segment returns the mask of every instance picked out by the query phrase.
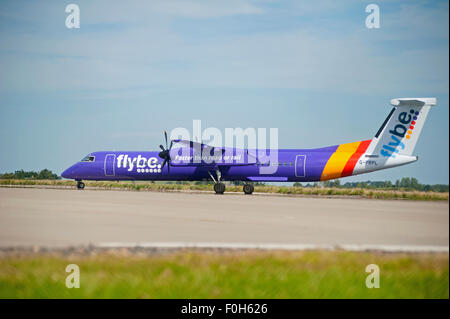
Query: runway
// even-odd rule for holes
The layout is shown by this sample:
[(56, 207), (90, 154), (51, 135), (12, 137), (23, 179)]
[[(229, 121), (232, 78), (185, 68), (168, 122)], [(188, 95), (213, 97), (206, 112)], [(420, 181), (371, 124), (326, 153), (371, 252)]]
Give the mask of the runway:
[(225, 243), (237, 246), (247, 244), (256, 245), (289, 245), (298, 247), (316, 245), (418, 246), (449, 247), (449, 203), (391, 200), (376, 200), (341, 198), (313, 198), (278, 196), (247, 196), (240, 194), (229, 194), (223, 195), (205, 194), (119, 191), (38, 189), (28, 188), (0, 188), (0, 247), (29, 246), (59, 247), (95, 244), (108, 246), (117, 243), (124, 245), (139, 243), (150, 246), (154, 243), (163, 242), (170, 246), (182, 243), (187, 246), (197, 243)]

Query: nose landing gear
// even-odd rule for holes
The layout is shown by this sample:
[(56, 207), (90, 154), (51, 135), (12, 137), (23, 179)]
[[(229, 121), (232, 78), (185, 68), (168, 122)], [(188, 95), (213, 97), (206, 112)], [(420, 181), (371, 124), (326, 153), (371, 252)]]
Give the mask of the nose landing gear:
[(77, 188), (81, 190), (84, 189), (85, 185), (82, 181), (77, 181)]

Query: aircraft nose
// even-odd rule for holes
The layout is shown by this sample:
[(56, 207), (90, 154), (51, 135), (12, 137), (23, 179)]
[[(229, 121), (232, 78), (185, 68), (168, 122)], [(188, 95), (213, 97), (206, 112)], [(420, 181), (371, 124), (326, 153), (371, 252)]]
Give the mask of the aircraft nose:
[(73, 167), (74, 166), (70, 167), (61, 173), (61, 177), (68, 179), (73, 179), (74, 177), (74, 171)]

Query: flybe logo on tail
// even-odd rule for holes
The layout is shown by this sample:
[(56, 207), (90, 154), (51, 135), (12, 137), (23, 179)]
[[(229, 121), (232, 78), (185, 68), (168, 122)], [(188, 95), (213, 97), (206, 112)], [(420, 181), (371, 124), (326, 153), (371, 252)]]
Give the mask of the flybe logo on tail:
[(401, 142), (403, 138), (410, 139), (414, 129), (414, 126), (416, 123), (419, 112), (412, 109), (408, 112), (401, 112), (398, 116), (398, 123), (389, 132), (391, 135), (391, 139), (388, 144), (384, 144), (380, 152), (382, 156), (387, 157), (391, 157), (395, 158), (395, 154), (399, 153), (399, 149), (404, 149), (405, 147), (404, 143)]

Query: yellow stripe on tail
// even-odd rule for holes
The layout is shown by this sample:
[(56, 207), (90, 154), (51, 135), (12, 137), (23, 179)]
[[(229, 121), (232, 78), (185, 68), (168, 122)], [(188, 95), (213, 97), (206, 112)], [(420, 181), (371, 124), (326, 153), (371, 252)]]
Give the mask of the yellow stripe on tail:
[(344, 144), (341, 144), (337, 149), (331, 156), (326, 164), (321, 176), (321, 180), (327, 180), (341, 177), (342, 172), (346, 164), (351, 157), (356, 151), (360, 145), (361, 141), (357, 142)]

